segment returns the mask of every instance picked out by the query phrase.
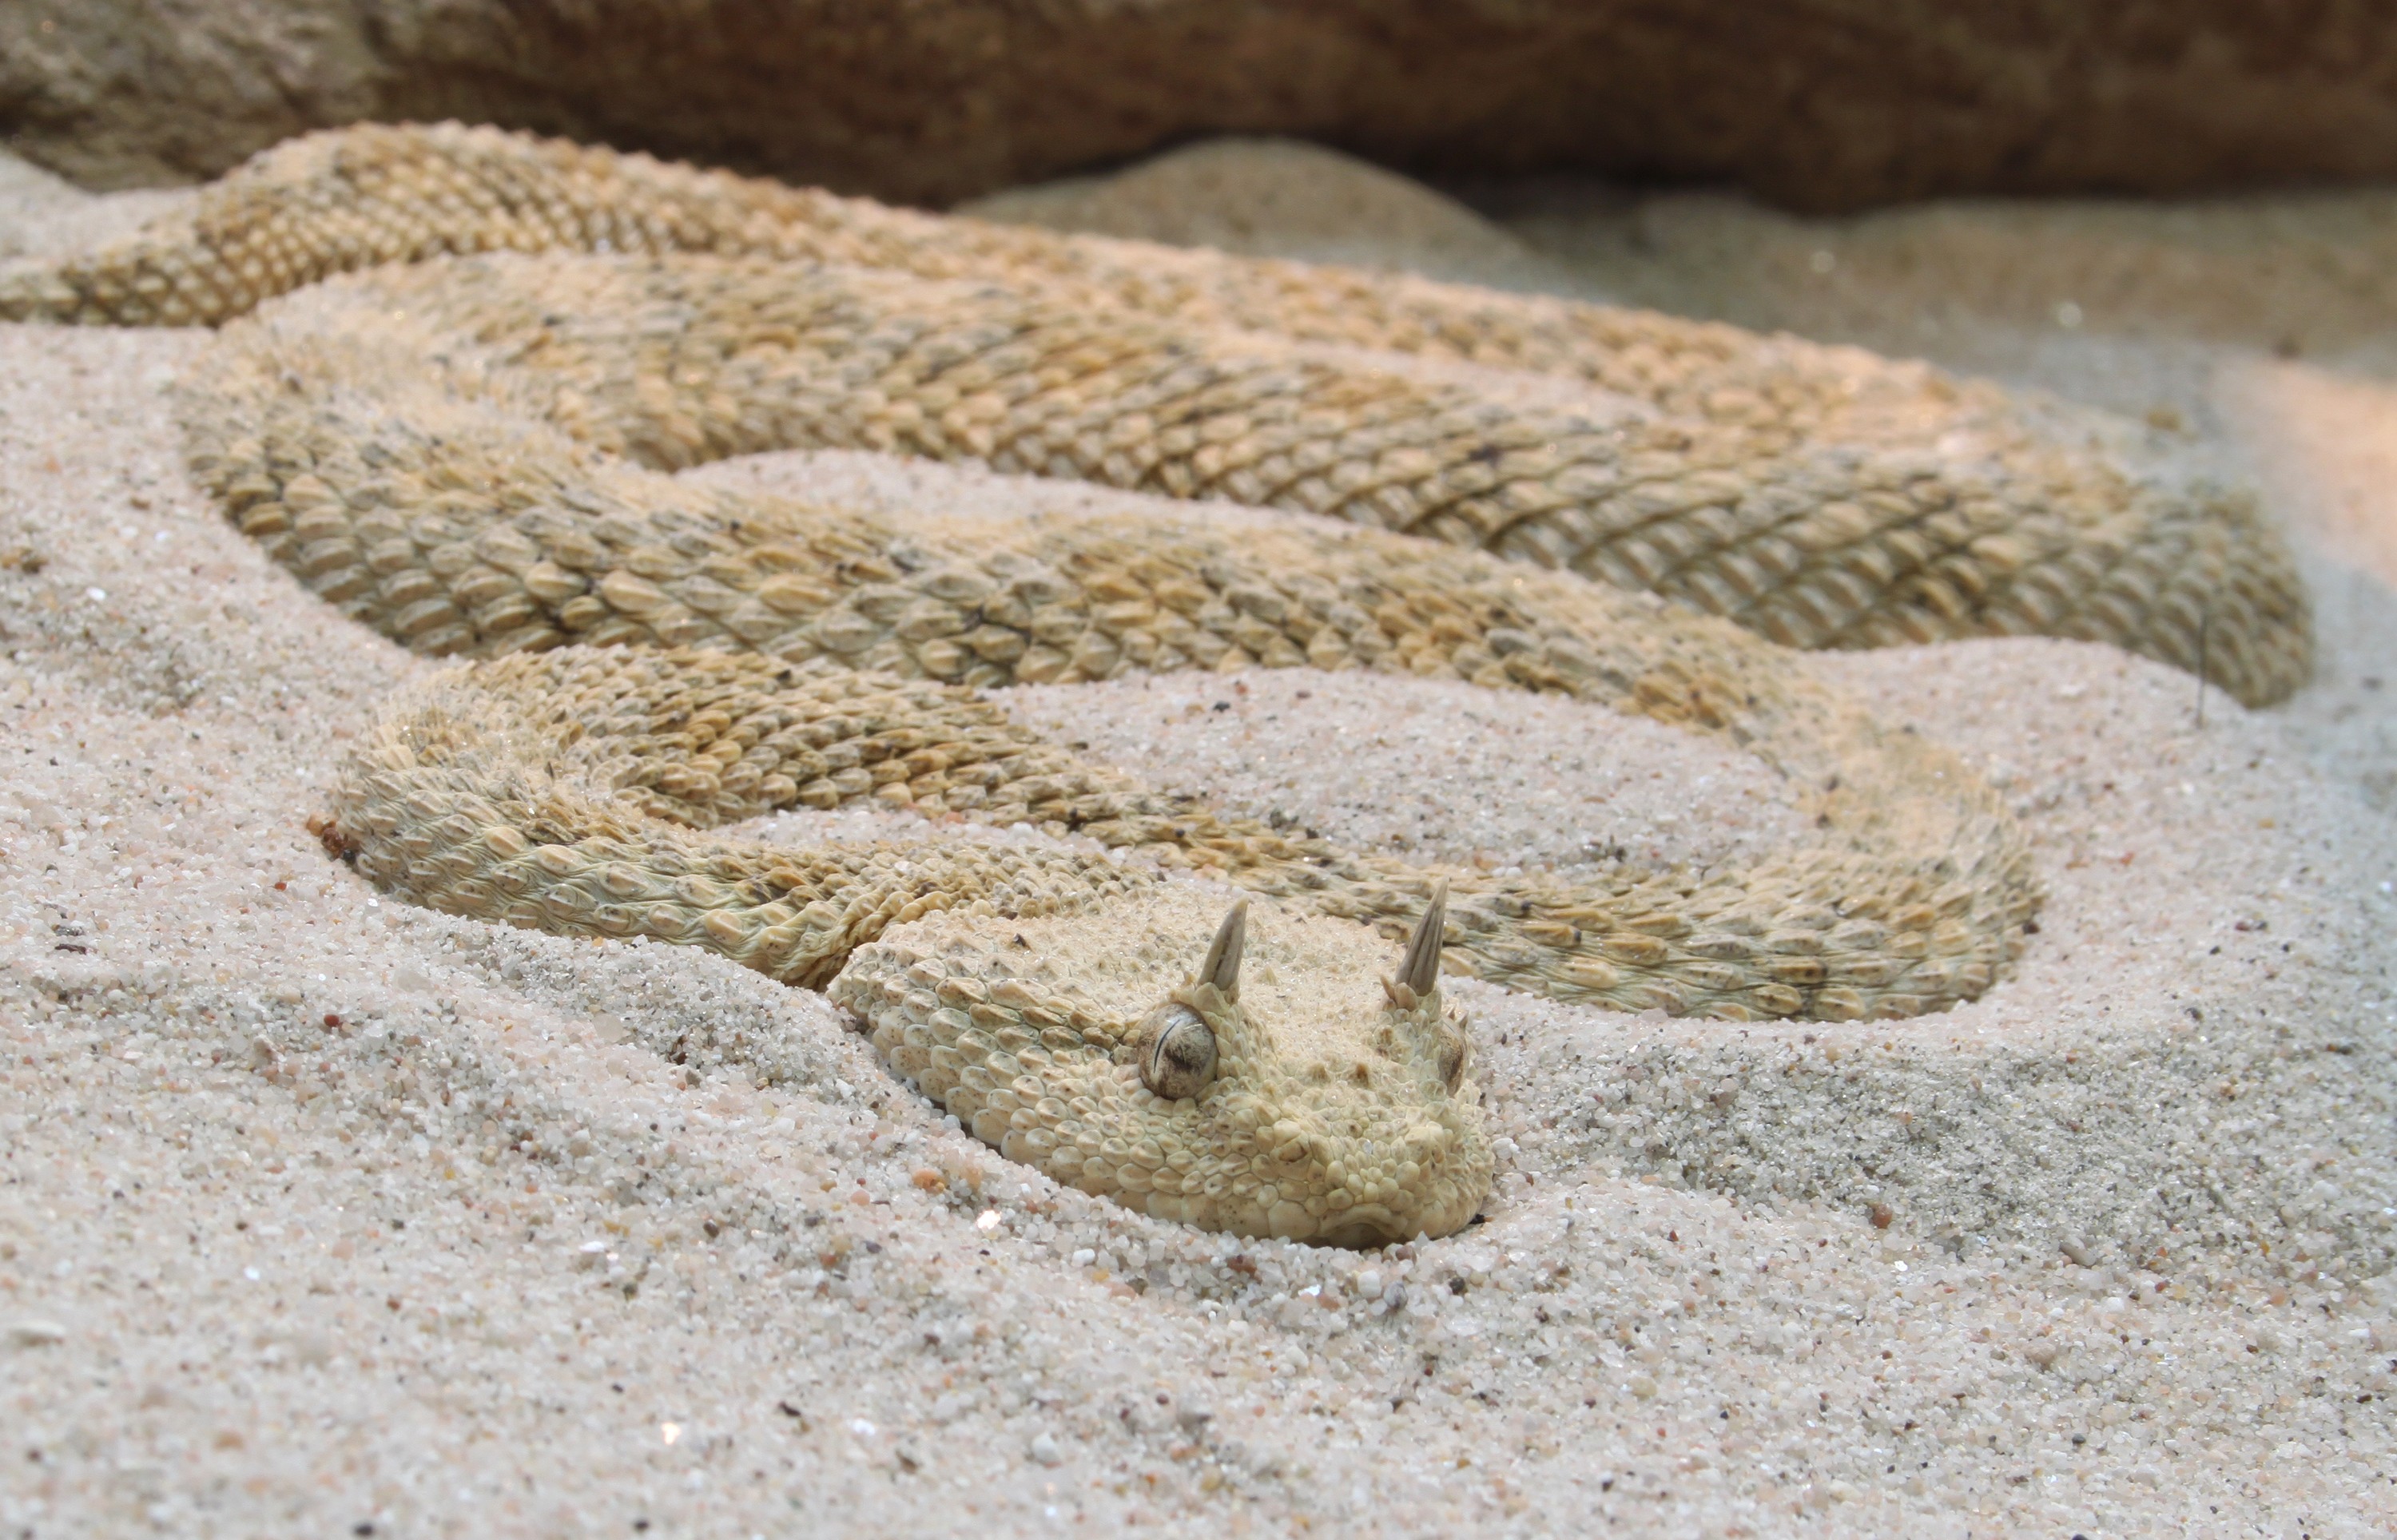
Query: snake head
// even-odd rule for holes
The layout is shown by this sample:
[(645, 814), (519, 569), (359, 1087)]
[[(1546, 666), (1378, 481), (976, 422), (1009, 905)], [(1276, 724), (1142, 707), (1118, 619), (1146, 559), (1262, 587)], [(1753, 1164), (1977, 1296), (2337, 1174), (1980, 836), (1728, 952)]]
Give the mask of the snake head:
[(1437, 982), (1444, 896), (1436, 893), (1393, 971), (1387, 945), (1363, 927), (1241, 898), (1225, 914), (1198, 887), (1163, 883), (1072, 912), (1013, 918), (954, 910), (895, 928), (854, 954), (830, 992), (866, 1022), (883, 1056), (985, 1142), (1067, 1184), (1161, 1218), (1240, 1234), (1365, 1247), (1461, 1228), (1486, 1196), (1493, 1162), (1464, 1021), (1444, 1012)]

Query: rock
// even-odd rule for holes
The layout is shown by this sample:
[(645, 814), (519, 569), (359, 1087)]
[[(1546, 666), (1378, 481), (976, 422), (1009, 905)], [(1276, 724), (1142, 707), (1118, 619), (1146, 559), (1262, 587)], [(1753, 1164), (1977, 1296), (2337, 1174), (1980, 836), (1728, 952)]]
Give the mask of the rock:
[(2171, 191), (2268, 180), (2358, 179), (2397, 173), (2397, 36), (2364, 0), (2276, 8), (2216, 0), (2168, 7), (1830, 0), (1811, 7), (1759, 7), (1729, 0), (1464, 0), (1440, 7), (1388, 0), (1086, 0), (1075, 6), (933, 0), (904, 7), (716, 0), (18, 0), (0, 53), (0, 120), (18, 153), (91, 185), (114, 187), (203, 179), (294, 131), (361, 119), (458, 116), (594, 139), (898, 199), (939, 203), (1135, 155), (1209, 132), (1298, 134), (1411, 169), (1495, 173), (1555, 169), (1735, 182), (1801, 207), (1844, 207), (1944, 192)]

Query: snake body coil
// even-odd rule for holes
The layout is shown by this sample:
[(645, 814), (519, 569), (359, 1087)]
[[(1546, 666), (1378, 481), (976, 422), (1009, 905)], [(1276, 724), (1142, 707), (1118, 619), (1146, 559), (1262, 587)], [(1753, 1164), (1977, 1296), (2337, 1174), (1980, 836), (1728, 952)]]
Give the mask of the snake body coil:
[[(2239, 498), (2180, 494), (2037, 434), (2002, 395), (1857, 354), (1588, 306), (954, 222), (481, 130), (365, 128), (295, 142), (226, 179), (184, 221), (87, 258), (0, 277), (0, 312), (60, 319), (224, 325), (182, 399), (194, 473), (239, 524), (331, 604), (422, 653), (471, 657), (394, 700), (338, 788), (326, 840), (384, 887), (451, 911), (568, 932), (703, 945), (849, 1005), (892, 1066), (1010, 1156), (1158, 1215), (1243, 1232), (1364, 1244), (1465, 1224), (1492, 1170), (1466, 1028), (1440, 1002), (1441, 968), (1566, 999), (1733, 1019), (1913, 1016), (1978, 995), (2015, 956), (2039, 897), (2021, 837), (1994, 797), (1953, 758), (1814, 684), (1783, 648), (1641, 586), (1806, 645), (2049, 630), (2187, 659), (2203, 631), (2210, 675), (2251, 700), (2286, 692), (2307, 659), (2304, 601), (2277, 542)], [(1744, 870), (1493, 875), (1370, 856), (1216, 813), (1038, 741), (977, 693), (1008, 684), (1305, 663), (1552, 692), (1721, 737), (1784, 775), (1816, 837)], [(729, 455), (809, 445), (877, 448), (1332, 517), (873, 515), (704, 488), (672, 472)], [(1103, 852), (965, 837), (778, 851), (709, 832), (774, 807), (865, 803), (1095, 840)], [(1247, 890), (1231, 913), (1180, 870)]]

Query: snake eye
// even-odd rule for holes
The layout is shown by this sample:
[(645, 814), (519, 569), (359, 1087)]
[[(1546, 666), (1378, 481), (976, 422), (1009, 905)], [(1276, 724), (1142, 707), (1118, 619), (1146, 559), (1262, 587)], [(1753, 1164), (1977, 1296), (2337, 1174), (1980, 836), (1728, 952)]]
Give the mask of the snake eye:
[[(1142, 1082), (1152, 1094), (1168, 1100), (1194, 1097), (1212, 1081), (1218, 1055), (1213, 1030), (1196, 1010), (1176, 1001), (1154, 1009), (1144, 1020), (1133, 1041)], [(1194, 987), (1212, 987), (1227, 1003), (1238, 1002), (1249, 903), (1245, 898), (1235, 903), (1223, 920), (1194, 981)]]
[(1162, 1098), (1177, 1100), (1196, 1096), (1212, 1080), (1217, 1055), (1214, 1034), (1205, 1021), (1187, 1006), (1172, 1002), (1156, 1009), (1144, 1021), (1135, 1042), (1140, 1077), (1149, 1092)]
[(1452, 1018), (1441, 1020), (1436, 1045), (1435, 1068), (1447, 1090), (1453, 1094), (1458, 1089), (1469, 1060), (1469, 1042), (1461, 1023)]

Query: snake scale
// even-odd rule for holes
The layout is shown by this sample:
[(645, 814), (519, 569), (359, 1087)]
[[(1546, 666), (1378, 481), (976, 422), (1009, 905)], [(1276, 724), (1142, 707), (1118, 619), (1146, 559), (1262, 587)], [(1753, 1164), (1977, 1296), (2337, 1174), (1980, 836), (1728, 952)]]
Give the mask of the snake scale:
[[(1978, 996), (2017, 953), (2039, 896), (2023, 840), (1994, 795), (1951, 756), (1814, 683), (1784, 648), (2036, 632), (2105, 640), (2192, 667), (2249, 702), (2284, 696), (2309, 666), (2307, 604), (2287, 552), (2245, 497), (2136, 473), (1991, 390), (1855, 352), (1585, 304), (945, 219), (520, 136), (449, 126), (346, 128), (274, 149), (127, 243), (0, 273), (0, 316), (222, 328), (180, 398), (195, 476), (244, 531), (341, 612), (425, 654), (472, 657), (402, 691), (342, 775), (323, 837), (376, 883), (435, 908), (571, 934), (640, 936), (701, 946), (836, 999), (864, 1020), (885, 1060), (1007, 1156), (1160, 1217), (1243, 1233), (1360, 1245), (1456, 1229), (1479, 1207), (1493, 1167), (1465, 1024), (1441, 1002), (1442, 970), (1577, 1001), (1733, 1019), (1908, 1016)], [(1409, 864), (1219, 813), (1038, 739), (982, 692), (1014, 683), (1296, 665), (1401, 672), (1563, 695), (1722, 737), (1776, 769), (1816, 828), (1806, 843), (1738, 870), (1503, 874)], [(673, 472), (735, 454), (823, 446), (874, 448), (1204, 500), (1186, 516), (873, 514), (703, 486)], [(927, 814), (923, 841), (774, 848), (710, 831), (777, 808), (863, 803)], [(1030, 843), (941, 832), (960, 819), (1085, 839)], [(1248, 891), (1231, 909), (1179, 870)], [(1326, 518), (1232, 517), (1223, 500)]]

